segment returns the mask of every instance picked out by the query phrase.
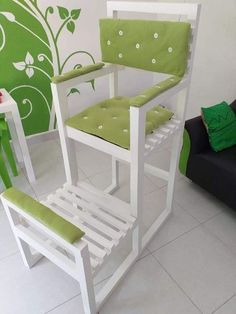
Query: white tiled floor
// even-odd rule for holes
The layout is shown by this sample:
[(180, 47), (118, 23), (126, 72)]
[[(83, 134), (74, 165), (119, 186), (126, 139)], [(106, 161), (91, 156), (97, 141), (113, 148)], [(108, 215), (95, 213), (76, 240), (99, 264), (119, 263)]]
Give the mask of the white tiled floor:
[[(138, 261), (111, 296), (101, 311), (100, 314), (196, 314), (236, 314), (236, 214), (207, 193), (178, 174), (174, 202), (174, 211), (168, 221), (150, 243)], [(79, 285), (67, 275), (46, 259), (41, 260), (38, 264), (29, 271), (23, 265), (6, 217), (2, 207), (0, 205), (0, 314), (83, 314)], [(34, 145), (31, 152), (33, 163), (38, 179), (36, 183), (30, 185), (23, 169), (18, 177), (13, 179), (14, 185), (38, 199), (44, 198), (47, 193), (53, 191), (65, 181), (65, 176), (60, 147), (57, 140)], [(78, 150), (79, 171), (81, 179), (89, 182), (100, 188), (105, 188), (110, 182), (111, 167), (110, 160), (108, 156), (81, 145)], [(166, 183), (149, 175), (145, 179), (144, 193), (145, 197), (144, 230), (151, 222), (160, 212), (164, 203), (166, 188)], [(95, 279), (96, 290), (100, 288), (112, 274), (116, 267), (129, 251), (131, 241), (126, 241), (120, 250)], [(123, 200), (129, 201), (129, 173), (127, 165), (121, 165), (121, 189), (115, 193)], [(170, 151), (167, 147), (150, 158), (150, 163), (167, 167)]]

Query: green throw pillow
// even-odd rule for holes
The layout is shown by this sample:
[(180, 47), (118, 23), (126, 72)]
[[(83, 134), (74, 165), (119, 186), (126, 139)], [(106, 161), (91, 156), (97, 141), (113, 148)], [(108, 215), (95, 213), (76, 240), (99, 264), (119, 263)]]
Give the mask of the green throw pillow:
[(236, 144), (236, 116), (234, 112), (231, 108), (225, 101), (221, 103), (208, 108), (201, 108), (203, 121), (207, 129), (210, 144), (213, 150), (217, 152), (230, 147)]

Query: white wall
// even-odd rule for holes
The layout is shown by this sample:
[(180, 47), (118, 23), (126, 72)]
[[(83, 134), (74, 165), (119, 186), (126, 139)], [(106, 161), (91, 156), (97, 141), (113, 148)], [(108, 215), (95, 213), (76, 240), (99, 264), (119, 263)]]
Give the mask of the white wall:
[[(209, 106), (223, 100), (230, 102), (236, 98), (236, 0), (228, 0), (224, 1), (220, 0), (198, 0), (202, 5), (202, 10), (198, 40), (194, 65), (193, 76), (187, 117), (192, 117), (200, 114), (200, 106)], [(78, 7), (82, 8), (82, 13), (76, 35), (77, 41), (70, 42), (70, 34), (68, 33), (61, 43), (61, 50), (62, 54), (75, 49), (87, 50), (93, 54), (98, 62), (100, 60), (98, 20), (106, 15), (106, 0), (74, 0), (68, 1), (62, 0), (54, 1), (59, 5), (64, 5), (71, 8)], [(97, 80), (97, 92), (91, 95), (89, 87), (87, 85), (83, 87), (79, 102), (83, 107), (108, 95), (105, 91), (108, 83), (104, 80)], [(138, 91), (144, 85), (151, 84), (151, 76), (142, 74), (142, 81), (136, 81), (136, 76), (132, 78), (132, 71), (122, 75), (123, 82), (122, 87), (124, 92), (131, 95)], [(47, 4), (47, 0), (41, 0), (41, 2)], [(163, 0), (161, 2), (172, 2)], [(186, 2), (196, 2), (191, 0)]]
[[(233, 101), (236, 97), (236, 82), (235, 78), (236, 74), (236, 0), (228, 0), (224, 1), (220, 0), (201, 0), (202, 8), (199, 32), (195, 59), (188, 114), (191, 117), (199, 114), (199, 110), (201, 106), (208, 106), (225, 100), (229, 102)], [(195, 2), (193, 1), (185, 1), (188, 2)]]

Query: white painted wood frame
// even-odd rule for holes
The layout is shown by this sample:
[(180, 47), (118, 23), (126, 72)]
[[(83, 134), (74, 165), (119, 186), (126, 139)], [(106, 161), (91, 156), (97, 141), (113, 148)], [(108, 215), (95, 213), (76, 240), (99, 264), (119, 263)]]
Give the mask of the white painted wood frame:
[[(161, 103), (177, 94), (177, 99), (175, 116), (163, 126), (145, 137), (145, 126), (146, 112), (155, 106), (150, 102), (139, 108), (135, 107), (130, 107), (130, 150), (124, 149), (97, 137), (66, 126), (65, 121), (69, 116), (67, 100), (67, 90), (83, 82), (106, 75), (110, 75), (110, 97), (116, 95), (118, 87), (118, 71), (124, 67), (113, 65), (107, 65), (103, 69), (57, 84), (52, 84), (52, 89), (66, 173), (67, 182), (53, 194), (49, 195), (44, 204), (68, 221), (85, 231), (85, 237), (76, 243), (70, 244), (10, 202), (1, 197), (25, 264), (30, 268), (42, 255), (33, 256), (29, 247), (35, 248), (40, 253), (48, 258), (80, 283), (85, 314), (96, 314), (103, 304), (140, 255), (143, 250), (156, 232), (163, 224), (171, 213), (176, 169), (178, 161), (188, 97), (200, 10), (200, 5), (183, 3), (135, 2), (107, 1), (108, 17), (117, 18), (119, 11), (152, 13), (157, 14), (185, 15), (191, 22), (192, 32), (191, 54), (189, 60), (188, 71), (182, 81), (177, 85), (156, 97), (156, 103)], [(113, 178), (109, 193), (117, 188), (119, 183), (118, 170), (118, 161), (129, 162), (131, 171), (130, 189), (131, 193), (131, 200), (130, 205), (105, 192), (101, 191), (86, 183), (78, 183), (77, 166), (73, 144), (75, 140), (112, 155)], [(168, 181), (166, 207), (145, 234), (141, 233), (143, 206), (143, 179), (146, 172)], [(92, 279), (106, 262), (130, 235), (132, 236), (132, 249), (129, 255), (121, 264), (99, 293), (95, 294)], [(173, 138), (170, 167), (169, 171), (153, 167), (146, 162), (147, 157), (171, 137)], [(68, 254), (62, 254), (64, 249)]]

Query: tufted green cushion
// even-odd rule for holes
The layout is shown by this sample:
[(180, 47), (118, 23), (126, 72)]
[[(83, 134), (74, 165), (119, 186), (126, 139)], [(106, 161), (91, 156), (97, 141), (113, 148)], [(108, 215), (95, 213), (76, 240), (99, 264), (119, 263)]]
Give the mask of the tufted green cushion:
[(55, 213), (50, 209), (42, 204), (38, 202), (26, 194), (12, 187), (7, 190), (2, 194), (4, 198), (12, 203), (43, 224), (56, 233), (68, 242), (73, 243), (82, 238), (85, 233), (75, 226), (61, 217)]
[(105, 62), (124, 65), (151, 71), (172, 74), (178, 76), (183, 76), (186, 69), (189, 50), (189, 45), (190, 31), (191, 27), (189, 23), (181, 22), (156, 21), (142, 20), (102, 19), (100, 22), (100, 39), (102, 54), (102, 60)]
[[(66, 125), (97, 136), (122, 147), (128, 149), (130, 146), (130, 132), (129, 111), (131, 98), (127, 97), (116, 97), (101, 102), (87, 109), (81, 113), (74, 116), (66, 121)], [(151, 133), (162, 124), (171, 118), (173, 114), (172, 112), (160, 106), (157, 106), (146, 114), (146, 135)]]
[(51, 78), (51, 81), (54, 83), (59, 83), (85, 74), (101, 69), (104, 65), (104, 63), (100, 63), (102, 62), (98, 63), (97, 63), (81, 67), (62, 74), (62, 75), (55, 76)]

